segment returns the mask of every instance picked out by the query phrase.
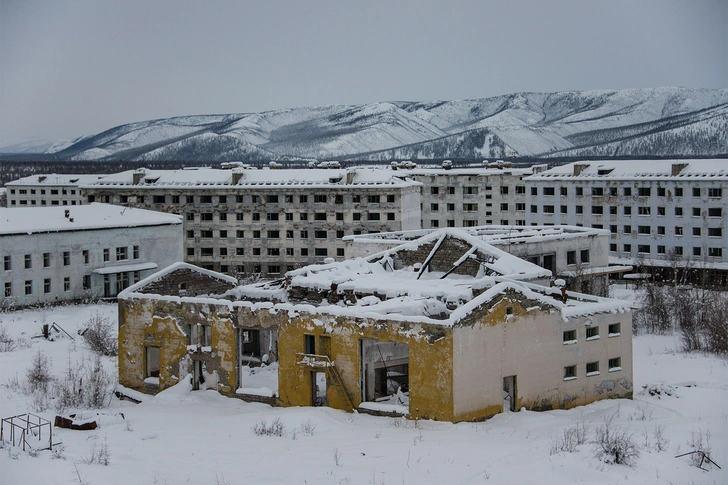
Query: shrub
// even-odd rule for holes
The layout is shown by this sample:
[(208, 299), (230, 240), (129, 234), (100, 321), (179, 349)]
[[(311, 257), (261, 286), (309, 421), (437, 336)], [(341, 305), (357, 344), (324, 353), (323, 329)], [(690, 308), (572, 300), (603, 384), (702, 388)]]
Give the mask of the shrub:
[(259, 436), (275, 436), (282, 437), (284, 433), (284, 426), (280, 419), (281, 418), (276, 417), (269, 426), (266, 420), (258, 420), (253, 427), (255, 434)]
[(115, 334), (113, 326), (108, 318), (97, 313), (87, 321), (85, 328), (79, 332), (82, 336), (91, 350), (105, 356), (118, 356), (118, 339)]
[(103, 408), (108, 406), (112, 393), (113, 377), (103, 368), (100, 355), (96, 355), (93, 361), (87, 360), (81, 363), (72, 364), (69, 357), (68, 367), (63, 377), (56, 381), (54, 392), (56, 410), (61, 412), (69, 408), (76, 408), (84, 406), (90, 408)]
[(16, 345), (15, 340), (10, 336), (7, 330), (4, 326), (0, 326), (0, 352), (10, 352), (15, 350)]
[(31, 366), (28, 370), (26, 375), (31, 389), (33, 391), (38, 391), (47, 392), (48, 388), (48, 385), (53, 379), (50, 372), (50, 360), (39, 350), (33, 358)]
[(633, 466), (639, 457), (639, 447), (633, 442), (633, 434), (626, 429), (618, 426), (613, 423), (614, 415), (604, 418), (603, 425), (596, 428), (595, 435), (596, 457), (608, 464), (624, 464), (629, 466)]

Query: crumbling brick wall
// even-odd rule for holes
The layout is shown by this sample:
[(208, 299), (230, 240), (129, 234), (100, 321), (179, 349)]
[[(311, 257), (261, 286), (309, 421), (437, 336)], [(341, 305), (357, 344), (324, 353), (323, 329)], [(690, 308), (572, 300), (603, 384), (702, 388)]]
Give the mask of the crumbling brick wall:
[(199, 273), (188, 268), (180, 268), (147, 285), (139, 290), (140, 293), (178, 296), (220, 295), (236, 286), (234, 283)]
[[(471, 245), (461, 240), (448, 236), (443, 242), (429, 264), (429, 271), (447, 272), (453, 267), (454, 263), (460, 259), (464, 253), (471, 249)], [(421, 246), (415, 250), (405, 250), (401, 251), (394, 257), (396, 269), (420, 263), (424, 264), (432, 250), (436, 246), (436, 241)], [(458, 267), (453, 273), (463, 275), (476, 276), (480, 267), (479, 263), (474, 260), (469, 258)]]

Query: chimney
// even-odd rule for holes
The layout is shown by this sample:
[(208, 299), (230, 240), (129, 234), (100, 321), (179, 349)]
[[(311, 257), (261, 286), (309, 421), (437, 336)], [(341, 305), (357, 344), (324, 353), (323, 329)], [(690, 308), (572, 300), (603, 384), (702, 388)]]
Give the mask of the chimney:
[(244, 174), (245, 173), (241, 170), (233, 170), (232, 175), (232, 185), (237, 185), (239, 181), (243, 178)]
[(145, 173), (143, 172), (134, 172), (133, 175), (133, 185), (137, 185), (141, 182), (145, 175)]
[(673, 163), (672, 166), (671, 176), (675, 176), (679, 175), (680, 172), (690, 164), (686, 163)]
[(589, 167), (589, 164), (583, 163), (575, 163), (573, 166), (573, 175), (576, 176), (580, 175), (581, 172)]
[(356, 174), (356, 170), (348, 170), (346, 174), (346, 183), (347, 185), (351, 185), (353, 182)]

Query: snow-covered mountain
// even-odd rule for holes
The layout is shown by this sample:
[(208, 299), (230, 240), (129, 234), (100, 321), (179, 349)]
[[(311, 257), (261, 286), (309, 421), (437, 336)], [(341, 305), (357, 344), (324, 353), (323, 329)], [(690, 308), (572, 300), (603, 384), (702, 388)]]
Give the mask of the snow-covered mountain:
[(474, 100), (426, 102), (384, 102), (361, 105), (336, 105), (284, 109), (260, 113), (177, 117), (123, 125), (81, 140), (55, 153), (60, 158), (80, 160), (120, 159), (125, 160), (242, 161), (314, 159), (365, 160), (460, 158), (469, 159), (521, 156), (711, 156), (728, 154), (728, 89), (653, 88), (628, 90), (543, 93), (519, 93)]

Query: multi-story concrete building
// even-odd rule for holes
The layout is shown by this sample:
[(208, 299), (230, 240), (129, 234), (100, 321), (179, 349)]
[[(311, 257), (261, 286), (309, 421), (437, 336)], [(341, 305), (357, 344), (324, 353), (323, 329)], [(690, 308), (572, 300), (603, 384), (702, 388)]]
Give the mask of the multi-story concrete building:
[(104, 175), (45, 174), (25, 177), (6, 184), (7, 194), (7, 207), (58, 206), (69, 206), (80, 205), (84, 203), (79, 186), (83, 184), (92, 183), (104, 177)]
[(22, 306), (88, 298), (114, 297), (123, 289), (156, 271), (182, 259), (182, 225), (180, 216), (138, 209), (127, 209), (105, 203), (72, 207), (0, 208), (0, 257), (3, 263), (0, 269), (1, 307)]
[(198, 168), (194, 169), (151, 171), (142, 169), (115, 174), (81, 187), (88, 202), (97, 201), (181, 214), (184, 219), (184, 261), (225, 273), (279, 275), (298, 267), (322, 261), (330, 257), (344, 259), (344, 235), (420, 228), (420, 184), (392, 171), (371, 169), (337, 170), (331, 169), (275, 170), (258, 170)]
[(545, 164), (528, 168), (484, 168), (450, 169), (425, 168), (398, 171), (397, 173), (405, 174), (414, 180), (422, 183), (422, 228), (459, 227), (470, 227), (486, 225), (526, 225), (526, 190), (524, 178), (545, 169)]
[(643, 267), (670, 267), (677, 257), (706, 270), (700, 274), (724, 286), (728, 279), (728, 247), (726, 215), (728, 211), (728, 159), (710, 160), (647, 160), (579, 162), (560, 166), (524, 179), (527, 189), (528, 223), (535, 225), (567, 224), (610, 230), (609, 254), (613, 263), (637, 264)]

